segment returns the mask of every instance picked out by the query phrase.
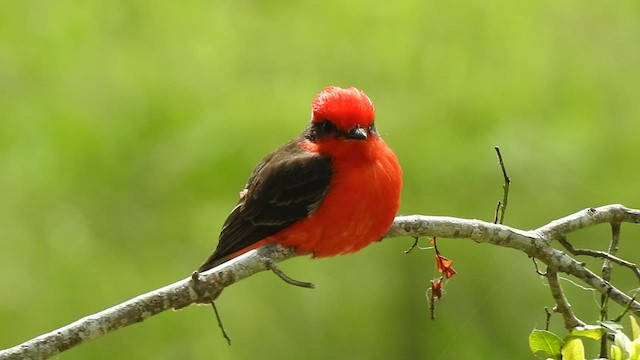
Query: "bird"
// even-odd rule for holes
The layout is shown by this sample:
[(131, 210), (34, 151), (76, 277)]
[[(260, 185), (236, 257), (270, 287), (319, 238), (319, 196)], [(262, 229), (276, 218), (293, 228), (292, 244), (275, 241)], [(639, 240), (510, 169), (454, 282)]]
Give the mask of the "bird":
[(402, 170), (395, 154), (379, 135), (375, 122), (375, 109), (371, 100), (364, 92), (354, 87), (327, 86), (313, 99), (311, 119), (299, 136), (281, 146), (267, 156), (255, 167), (240, 195), (239, 200), (222, 226), (216, 249), (199, 268), (198, 272), (206, 271), (248, 251), (270, 243), (275, 243), (295, 249), (296, 254), (321, 258), (357, 252), (371, 243), (382, 239), (390, 227), (399, 208), (402, 183)]

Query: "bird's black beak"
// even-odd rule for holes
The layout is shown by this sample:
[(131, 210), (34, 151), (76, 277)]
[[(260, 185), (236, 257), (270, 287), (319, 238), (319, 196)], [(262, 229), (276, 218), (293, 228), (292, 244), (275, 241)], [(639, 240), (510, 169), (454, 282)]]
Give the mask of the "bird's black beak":
[(348, 139), (360, 140), (364, 140), (368, 138), (367, 130), (359, 126), (357, 126), (346, 132), (345, 137)]

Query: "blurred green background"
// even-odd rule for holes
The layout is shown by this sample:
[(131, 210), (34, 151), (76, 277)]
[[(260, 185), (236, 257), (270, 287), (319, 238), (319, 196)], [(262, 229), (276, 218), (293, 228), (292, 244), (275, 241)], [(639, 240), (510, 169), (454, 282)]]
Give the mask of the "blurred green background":
[[(500, 144), (513, 183), (506, 223), (526, 230), (589, 206), (618, 202), (640, 208), (640, 4), (636, 1), (469, 1), (325, 2), (191, 1), (180, 3), (145, 1), (6, 1), (0, 2), (0, 348), (8, 347), (188, 275), (215, 247), (218, 231), (254, 165), (268, 152), (299, 133), (309, 119), (311, 99), (326, 85), (356, 86), (366, 91), (376, 104), (378, 128), (405, 168), (402, 213), (444, 215), (491, 220), (503, 184), (493, 147)], [(319, 260), (298, 258), (281, 265), (288, 275), (320, 285), (314, 291), (288, 286), (271, 274), (261, 273), (226, 290), (218, 303), (234, 346), (226, 346), (209, 307), (191, 307), (178, 312), (167, 312), (64, 353), (58, 359), (248, 359), (253, 358), (358, 359), (531, 359), (526, 339), (533, 327), (544, 327), (544, 307), (553, 305), (547, 287), (524, 254), (467, 240), (440, 240), (440, 250), (453, 261), (458, 274), (447, 286), (444, 299), (437, 304), (437, 319), (431, 322), (425, 292), (435, 274), (432, 251), (403, 252), (413, 239), (394, 239), (375, 244), (355, 255)], [(565, 284), (578, 315), (588, 322), (597, 320), (596, 294)], [(607, 248), (608, 227), (603, 225), (571, 236), (578, 246)], [(625, 225), (620, 255), (638, 262), (640, 229)], [(614, 269), (622, 291), (637, 287), (637, 282), (624, 270)], [(553, 317), (553, 328), (561, 332), (561, 318)]]

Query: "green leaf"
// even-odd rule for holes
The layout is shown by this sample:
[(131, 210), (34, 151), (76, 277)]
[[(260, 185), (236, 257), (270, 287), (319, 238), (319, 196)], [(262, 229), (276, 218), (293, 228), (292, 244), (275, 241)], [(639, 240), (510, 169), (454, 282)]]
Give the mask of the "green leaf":
[(582, 340), (576, 338), (572, 338), (566, 341), (561, 351), (562, 359), (565, 360), (585, 360), (585, 353), (584, 346)]
[(611, 321), (603, 321), (598, 323), (600, 324), (600, 325), (611, 332), (614, 333), (623, 329), (623, 326), (618, 323)]
[(611, 352), (610, 350), (612, 360), (622, 360), (622, 352), (619, 347), (615, 345), (611, 345)]
[(614, 344), (620, 351), (620, 355), (622, 359), (629, 359), (631, 351), (632, 342), (625, 334), (620, 331), (616, 331), (614, 335)]
[(630, 316), (630, 320), (632, 333), (632, 339), (637, 340), (635, 339), (640, 339), (640, 327), (637, 322), (634, 316)]
[(639, 337), (634, 340), (633, 340), (631, 344), (630, 355), (630, 360), (640, 360), (640, 337)]
[(584, 326), (579, 326), (571, 330), (569, 337), (582, 337), (589, 338), (595, 340), (599, 340), (608, 331), (600, 325), (586, 325)]
[(531, 351), (535, 354), (539, 352), (543, 352), (547, 355), (555, 359), (561, 359), (561, 348), (563, 344), (563, 340), (559, 338), (556, 334), (545, 330), (533, 330), (529, 337), (529, 344)]

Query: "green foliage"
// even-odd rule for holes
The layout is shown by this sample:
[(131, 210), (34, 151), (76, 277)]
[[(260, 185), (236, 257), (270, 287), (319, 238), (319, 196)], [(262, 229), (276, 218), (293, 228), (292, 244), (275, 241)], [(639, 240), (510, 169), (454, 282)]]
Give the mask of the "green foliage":
[(560, 359), (561, 349), (564, 343), (563, 340), (553, 333), (545, 330), (534, 330), (529, 337), (529, 345), (531, 352), (535, 354), (539, 352), (542, 352), (551, 356), (554, 356), (554, 359)]
[(573, 338), (578, 337), (586, 338), (594, 340), (600, 340), (602, 336), (606, 334), (606, 330), (611, 328), (611, 326), (605, 327), (601, 324), (602, 325), (590, 325), (580, 326), (575, 328), (571, 330), (569, 336)]
[(564, 344), (561, 351), (561, 355), (562, 355), (561, 359), (568, 360), (585, 360), (585, 351), (583, 343), (579, 338), (569, 338)]
[[(401, 212), (492, 220), (496, 202), (502, 195), (502, 176), (492, 147), (499, 144), (512, 180), (506, 225), (529, 229), (586, 207), (618, 202), (638, 208), (640, 109), (640, 15), (637, 1), (424, 1), (325, 1), (321, 2), (193, 1), (182, 2), (69, 0), (62, 2), (0, 0), (0, 347), (11, 346), (137, 295), (189, 275), (214, 249), (218, 231), (255, 163), (277, 146), (298, 134), (308, 121), (312, 97), (326, 85), (359, 86), (371, 96), (377, 108), (377, 128), (397, 154), (405, 170)], [(234, 344), (229, 348), (219, 333), (210, 307), (195, 307), (161, 315), (62, 354), (59, 359), (239, 359), (256, 358), (353, 359), (425, 358), (434, 359), (525, 359), (531, 356), (524, 340), (532, 327), (545, 322), (544, 308), (552, 299), (527, 257), (517, 252), (461, 240), (439, 239), (439, 249), (456, 263), (457, 277), (447, 285), (432, 322), (424, 295), (435, 272), (432, 251), (402, 252), (414, 241), (397, 239), (375, 244), (355, 255), (320, 260), (296, 259), (281, 265), (288, 275), (320, 285), (316, 290), (292, 288), (270, 274), (261, 274), (225, 290), (217, 304)], [(568, 285), (567, 293), (578, 316), (596, 319), (598, 310), (591, 293)], [(638, 263), (640, 227), (623, 227), (620, 256)], [(579, 246), (606, 249), (606, 225), (571, 237)], [(637, 280), (616, 267), (613, 274), (622, 290), (637, 287)]]
[(585, 347), (580, 337), (595, 340), (600, 340), (604, 335), (608, 333), (612, 335), (614, 340), (610, 347), (610, 359), (617, 360), (640, 360), (640, 336), (638, 336), (638, 325), (634, 316), (629, 316), (632, 339), (626, 336), (622, 331), (623, 327), (619, 324), (613, 323), (602, 323), (599, 325), (587, 325), (573, 329), (563, 340), (552, 332), (544, 330), (534, 330), (529, 337), (529, 343), (531, 352), (535, 354), (541, 353), (546, 357), (561, 360), (585, 360)]
[(640, 360), (640, 336), (638, 333), (638, 325), (634, 317), (630, 316), (632, 337), (631, 339), (620, 330), (613, 331), (614, 341), (611, 347), (611, 358), (615, 360)]

